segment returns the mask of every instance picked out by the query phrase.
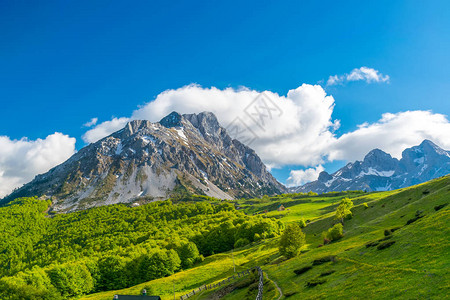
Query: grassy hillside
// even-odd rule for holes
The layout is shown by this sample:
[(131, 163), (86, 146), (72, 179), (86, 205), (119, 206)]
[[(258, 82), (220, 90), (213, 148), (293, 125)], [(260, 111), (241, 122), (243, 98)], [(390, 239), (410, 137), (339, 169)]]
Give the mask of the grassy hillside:
[[(234, 251), (234, 258), (239, 270), (258, 265), (262, 267), (266, 274), (264, 299), (313, 299), (360, 298), (389, 299), (393, 298), (416, 299), (444, 299), (450, 292), (450, 245), (448, 241), (450, 213), (448, 204), (450, 200), (450, 175), (413, 187), (389, 192), (336, 194), (316, 196), (295, 195), (238, 201), (237, 206), (248, 214), (261, 213), (286, 223), (297, 222), (302, 219), (310, 221), (304, 229), (307, 244), (297, 257), (287, 260), (278, 254), (278, 237), (256, 242)], [(80, 299), (111, 299), (114, 294), (138, 294), (144, 287), (165, 299), (173, 299), (173, 289), (178, 297), (201, 285), (217, 282), (232, 274), (232, 253), (228, 252), (207, 257), (204, 262), (190, 269), (165, 278), (152, 281), (127, 289), (94, 294)], [(256, 294), (254, 278), (248, 276), (224, 287), (204, 292), (189, 299), (241, 299), (253, 299)], [(352, 209), (353, 218), (344, 222), (344, 238), (323, 246), (322, 233), (335, 224), (334, 213), (339, 202), (345, 196), (351, 198), (356, 206)], [(288, 209), (282, 211), (276, 210), (281, 204)], [(297, 276), (293, 270), (306, 270)], [(283, 295), (279, 295), (276, 285), (281, 289)]]

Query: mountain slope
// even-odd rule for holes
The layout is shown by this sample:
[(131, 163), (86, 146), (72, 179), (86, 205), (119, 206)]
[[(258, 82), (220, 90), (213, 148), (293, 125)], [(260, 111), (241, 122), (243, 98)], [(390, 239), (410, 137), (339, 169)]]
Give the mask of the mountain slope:
[(208, 112), (184, 115), (173, 112), (157, 123), (140, 120), (131, 121), (122, 129), (82, 149), (65, 162), (46, 173), (38, 176), (32, 181), (5, 198), (3, 202), (25, 196), (43, 196), (52, 197), (55, 211), (68, 211), (121, 202), (131, 202), (141, 197), (150, 200), (166, 199), (172, 196), (189, 192), (227, 199), (249, 196), (257, 196), (282, 192), (285, 188), (273, 178), (254, 151), (228, 135), (225, 129), (221, 127), (214, 115)]
[[(449, 292), (449, 262), (447, 258), (449, 250), (448, 236), (449, 230), (447, 225), (450, 217), (449, 203), (450, 175), (426, 183), (400, 190), (372, 193), (314, 196), (302, 195), (299, 200), (297, 194), (271, 198), (275, 212), (280, 203), (292, 209), (281, 213), (277, 219), (284, 223), (298, 221), (302, 218), (290, 219), (294, 208), (307, 214), (309, 203), (319, 202), (328, 206), (317, 210), (321, 217), (314, 220), (303, 229), (308, 244), (297, 257), (287, 260), (281, 259), (278, 249), (279, 238), (269, 239), (226, 253), (210, 256), (201, 264), (194, 268), (119, 291), (109, 291), (86, 296), (80, 299), (93, 300), (109, 300), (116, 294), (137, 295), (145, 288), (163, 299), (173, 299), (174, 289), (177, 298), (205, 284), (213, 284), (233, 275), (233, 259), (238, 271), (259, 265), (281, 289), (287, 299), (365, 299), (369, 294), (372, 299), (444, 299)], [(319, 248), (323, 243), (321, 233), (335, 224), (334, 214), (340, 199), (350, 196), (356, 206), (352, 209), (353, 218), (344, 222), (344, 238)], [(209, 291), (203, 291), (188, 299), (216, 299), (211, 296), (220, 289), (224, 300), (245, 299), (254, 299), (257, 290), (254, 285), (247, 285), (243, 282), (249, 277), (237, 278), (241, 284), (233, 282)], [(379, 250), (376, 246), (366, 248), (366, 244), (385, 238), (384, 230), (396, 228), (385, 241), (396, 241), (391, 247)], [(314, 264), (313, 261), (330, 256), (336, 256), (335, 261)], [(264, 299), (278, 299), (270, 296), (270, 288), (264, 286)], [(313, 267), (299, 276), (294, 271), (308, 266)], [(307, 283), (319, 280), (323, 280), (322, 284), (308, 287)], [(421, 217), (414, 222), (409, 223), (419, 212)], [(247, 201), (239, 201), (240, 206)], [(261, 213), (267, 209), (262, 206)], [(368, 203), (367, 209), (362, 203)], [(258, 201), (264, 204), (267, 200)]]
[(450, 151), (446, 151), (442, 149), (429, 140), (424, 140), (419, 146), (415, 146), (404, 150), (400, 160), (393, 158), (388, 154), (379, 149), (375, 149), (369, 152), (365, 157), (363, 161), (356, 161), (347, 165), (331, 175), (326, 172), (322, 172), (319, 176), (318, 180), (311, 182), (299, 187), (292, 188), (291, 192), (306, 192), (311, 191), (319, 193), (324, 193), (334, 191), (356, 190), (375, 191), (383, 191), (396, 189), (410, 186), (443, 176), (450, 173)]

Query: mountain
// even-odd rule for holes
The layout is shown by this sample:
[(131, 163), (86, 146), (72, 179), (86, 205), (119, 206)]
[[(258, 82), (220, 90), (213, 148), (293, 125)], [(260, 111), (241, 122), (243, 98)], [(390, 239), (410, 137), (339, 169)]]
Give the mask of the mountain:
[(188, 192), (226, 199), (260, 196), (264, 194), (275, 194), (285, 191), (285, 187), (273, 178), (255, 152), (237, 140), (231, 138), (212, 113), (188, 114), (183, 115), (173, 112), (157, 123), (141, 120), (131, 121), (122, 129), (82, 149), (62, 164), (41, 175), (3, 199), (3, 203), (24, 196), (52, 197), (54, 211), (69, 211), (122, 202), (130, 202), (144, 198), (148, 201), (165, 199)]
[(291, 188), (291, 192), (306, 192), (311, 191), (319, 193), (324, 193), (334, 191), (356, 190), (377, 191), (383, 191), (401, 188), (425, 182), (432, 179), (446, 175), (450, 173), (450, 151), (446, 151), (441, 148), (429, 140), (424, 140), (420, 145), (405, 149), (402, 153), (402, 158), (399, 160), (386, 153), (379, 149), (375, 149), (369, 152), (365, 157), (363, 161), (358, 161), (350, 163), (331, 175), (326, 172), (321, 172), (319, 176), (318, 180), (311, 182), (299, 187)]

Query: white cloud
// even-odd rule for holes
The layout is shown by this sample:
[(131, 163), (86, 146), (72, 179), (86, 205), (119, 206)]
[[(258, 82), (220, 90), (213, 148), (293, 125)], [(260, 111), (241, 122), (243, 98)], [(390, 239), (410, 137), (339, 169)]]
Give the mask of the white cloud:
[[(93, 142), (122, 128), (130, 119), (145, 119), (155, 122), (173, 111), (181, 113), (198, 113), (204, 111), (211, 111), (217, 116), (222, 126), (226, 127), (230, 134), (242, 141), (251, 142), (250, 147), (254, 149), (269, 168), (296, 165), (306, 167), (313, 167), (328, 161), (341, 160), (351, 161), (360, 160), (372, 149), (379, 148), (399, 158), (403, 149), (417, 145), (425, 139), (429, 139), (446, 149), (450, 149), (450, 124), (446, 116), (428, 111), (411, 111), (383, 114), (378, 122), (360, 124), (357, 129), (338, 137), (333, 133), (339, 126), (339, 121), (332, 118), (335, 100), (318, 85), (304, 84), (290, 91), (284, 96), (268, 91), (260, 92), (246, 88), (237, 89), (227, 88), (222, 90), (215, 88), (203, 88), (197, 85), (191, 85), (172, 90), (168, 90), (160, 94), (152, 101), (134, 111), (130, 118), (118, 118), (99, 124), (84, 135), (83, 139), (88, 142)], [(293, 171), (289, 184), (299, 182), (311, 174), (318, 175), (319, 169), (315, 167), (313, 171)], [(237, 137), (229, 124), (234, 124), (242, 133)], [(252, 115), (259, 108), (259, 119)]]
[(319, 165), (315, 168), (310, 168), (303, 170), (292, 170), (290, 171), (290, 175), (287, 181), (286, 185), (290, 187), (293, 186), (299, 186), (304, 184), (318, 179), (319, 175), (324, 169), (322, 165)]
[(349, 81), (364, 81), (368, 83), (379, 82), (389, 82), (390, 77), (388, 75), (384, 75), (377, 70), (370, 68), (366, 67), (357, 68), (353, 69), (350, 73), (341, 75), (336, 75), (330, 76), (327, 82), (327, 86), (342, 84)]
[[(251, 141), (250, 146), (255, 149), (266, 164), (270, 167), (275, 167), (288, 164), (317, 165), (322, 162), (322, 158), (325, 153), (326, 147), (333, 139), (333, 129), (337, 127), (339, 123), (330, 119), (335, 104), (333, 97), (326, 94), (322, 87), (318, 85), (303, 84), (299, 87), (288, 92), (287, 96), (281, 96), (270, 91), (260, 92), (244, 88), (237, 90), (230, 88), (222, 90), (215, 88), (203, 88), (197, 85), (190, 85), (174, 90), (169, 90), (162, 93), (153, 101), (135, 111), (131, 119), (147, 119), (151, 121), (157, 121), (172, 111), (176, 111), (180, 113), (198, 113), (204, 111), (211, 111), (217, 116), (222, 126), (226, 127), (231, 135), (243, 141)], [(244, 132), (237, 137), (229, 124), (235, 124)], [(252, 115), (257, 109), (260, 114)]]
[(92, 129), (86, 132), (82, 137), (83, 141), (87, 143), (93, 143), (104, 137), (108, 136), (114, 132), (119, 130), (123, 128), (127, 123), (130, 119), (128, 118), (123, 117), (119, 118), (113, 118), (112, 120), (101, 123)]
[(97, 124), (98, 120), (98, 118), (93, 118), (88, 122), (87, 122), (84, 124), (82, 125), (85, 127), (91, 127)]
[(401, 153), (404, 149), (421, 143), (424, 139), (428, 139), (445, 149), (450, 149), (450, 124), (445, 115), (434, 113), (430, 111), (407, 111), (394, 114), (390, 113), (383, 114), (381, 119), (374, 123), (370, 124), (366, 122), (360, 125), (355, 131), (344, 134), (336, 140), (330, 146), (330, 153), (328, 158), (332, 161), (337, 159), (351, 161), (363, 159), (365, 155), (374, 148), (378, 148), (390, 154), (394, 157), (401, 158)]
[(39, 139), (32, 141), (25, 138), (18, 140), (12, 140), (6, 136), (0, 136), (0, 197), (6, 196), (15, 188), (33, 179), (35, 175), (46, 172), (51, 168), (63, 162), (75, 153), (75, 145), (76, 139), (58, 132), (48, 136), (44, 139)]
[[(215, 87), (203, 88), (197, 85), (189, 85), (173, 90), (167, 90), (160, 94), (152, 101), (134, 111), (130, 119), (144, 119), (156, 122), (171, 112), (176, 111), (180, 113), (198, 113), (204, 111), (211, 111), (217, 116), (221, 125), (227, 128), (232, 136), (246, 142), (253, 140), (250, 145), (260, 156), (269, 167), (276, 167), (288, 164), (315, 165), (322, 163), (323, 157), (326, 153), (326, 147), (333, 139), (333, 131), (339, 127), (339, 121), (331, 118), (334, 106), (334, 100), (332, 96), (327, 95), (321, 86), (304, 84), (299, 87), (288, 92), (287, 96), (281, 96), (268, 90), (263, 93), (245, 88), (236, 89), (228, 88), (221, 90)], [(90, 130), (82, 137), (85, 142), (93, 142), (123, 127), (129, 119), (125, 118), (115, 119), (102, 123)], [(229, 124), (236, 124), (240, 129), (246, 131), (241, 135), (235, 136)], [(252, 115), (258, 108), (260, 113), (256, 118)], [(263, 108), (264, 100), (267, 107)]]

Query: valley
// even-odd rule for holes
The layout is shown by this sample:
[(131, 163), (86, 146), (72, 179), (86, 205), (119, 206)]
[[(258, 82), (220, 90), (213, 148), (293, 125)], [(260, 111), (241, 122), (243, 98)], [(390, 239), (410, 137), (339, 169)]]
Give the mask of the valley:
[[(96, 208), (74, 213), (49, 216), (45, 213), (46, 202), (28, 199), (22, 200), (0, 209), (3, 219), (10, 219), (16, 225), (19, 218), (25, 221), (9, 230), (25, 230), (15, 235), (17, 242), (2, 243), (3, 258), (13, 258), (12, 251), (23, 252), (26, 258), (18, 256), (18, 261), (23, 261), (22, 265), (14, 263), (16, 269), (7, 268), (8, 272), (0, 281), (1, 290), (13, 295), (20, 290), (33, 290), (29, 285), (36, 286), (35, 293), (42, 293), (42, 299), (50, 299), (64, 290), (63, 298), (96, 299), (111, 299), (116, 294), (138, 295), (143, 288), (166, 299), (173, 299), (173, 291), (178, 298), (205, 284), (213, 284), (233, 275), (233, 260), (238, 272), (260, 265), (267, 276), (263, 299), (276, 299), (280, 296), (275, 284), (282, 290), (283, 298), (298, 299), (362, 297), (369, 293), (374, 300), (395, 297), (418, 298), (439, 298), (449, 292), (449, 260), (448, 228), (450, 193), (450, 175), (423, 184), (395, 191), (368, 193), (360, 191), (324, 194), (284, 194), (278, 196), (236, 200), (224, 202), (213, 198), (192, 197), (172, 202), (162, 201), (131, 208), (121, 204)], [(249, 276), (235, 280), (226, 286), (202, 292), (188, 299), (214, 299), (220, 294), (225, 299), (254, 299), (256, 295), (255, 278)], [(287, 224), (304, 222), (306, 226), (302, 230), (306, 235), (306, 242), (298, 256), (288, 259), (281, 256), (278, 248), (280, 235)], [(323, 246), (322, 234), (335, 224), (334, 215), (339, 202), (347, 197), (353, 201), (352, 218), (344, 221), (344, 237)], [(181, 259), (182, 247), (193, 241), (199, 252), (195, 251)], [(386, 239), (395, 243), (385, 249), (376, 249)], [(21, 250), (27, 231), (32, 242)], [(333, 257), (332, 261), (319, 264), (313, 262), (326, 257)], [(46, 248), (59, 239), (60, 250)], [(293, 272), (305, 267), (312, 267), (299, 276)], [(142, 272), (148, 268), (159, 271), (155, 273)], [(86, 270), (76, 270), (82, 261)], [(91, 289), (80, 289), (73, 281)], [(151, 267), (157, 256), (162, 260)], [(385, 237), (385, 230), (396, 229)], [(107, 289), (99, 293), (93, 293), (97, 289)], [(3, 259), (2, 266), (8, 265), (8, 261)], [(86, 285), (85, 277), (92, 278)], [(35, 206), (37, 213), (30, 213)], [(42, 225), (36, 231), (36, 223)], [(51, 228), (60, 228), (52, 233)]]

